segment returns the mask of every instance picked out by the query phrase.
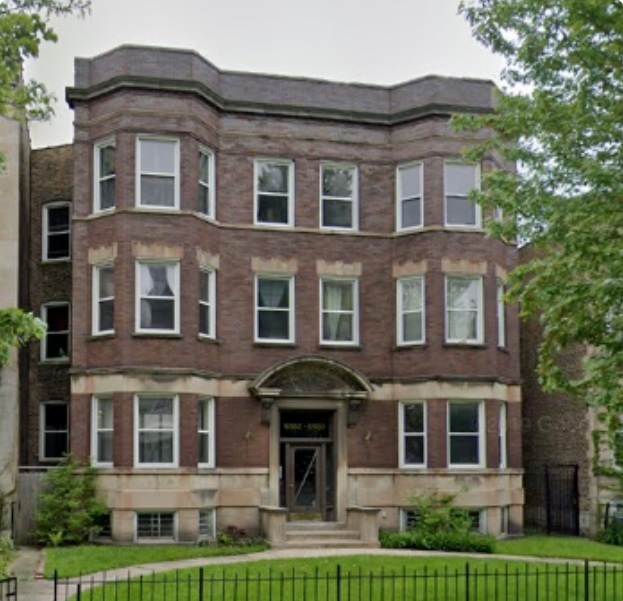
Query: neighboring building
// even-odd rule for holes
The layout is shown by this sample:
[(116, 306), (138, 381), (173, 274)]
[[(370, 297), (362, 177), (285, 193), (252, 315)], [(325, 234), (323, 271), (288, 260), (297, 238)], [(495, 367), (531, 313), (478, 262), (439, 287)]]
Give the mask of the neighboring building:
[[(27, 228), (23, 224), (27, 222), (28, 208), (28, 190), (27, 181), (29, 154), (29, 142), (26, 129), (14, 120), (0, 116), (0, 149), (4, 158), (4, 167), (0, 172), (0, 282), (0, 309), (21, 306), (24, 301), (24, 289), (19, 285), (22, 271), (19, 259), (20, 243), (20, 230), (24, 231), (24, 239), (27, 239)], [(2, 427), (0, 438), (0, 531), (4, 527), (10, 527), (10, 507), (16, 498), (17, 482), (19, 415), (19, 384), (18, 351), (13, 350), (9, 364), (0, 368), (0, 423)]]
[[(262, 522), (272, 540), (279, 541), (280, 520), (363, 523), (371, 517), (360, 507), (378, 508), (380, 527), (399, 528), (412, 494), (435, 490), (458, 493), (457, 503), (474, 511), (484, 529), (495, 534), (521, 531), (523, 520), (519, 330), (516, 308), (501, 303), (504, 277), (517, 263), (516, 247), (485, 237), (482, 211), (466, 197), (492, 163), (464, 164), (460, 152), (473, 141), (448, 126), (452, 113), (491, 111), (493, 84), (487, 81), (430, 77), (386, 87), (220, 71), (194, 52), (125, 46), (90, 60), (77, 59), (75, 85), (66, 92), (76, 117), (74, 146), (33, 154), (33, 230), (31, 287), (33, 306), (40, 306), (50, 326), (32, 381), (29, 424), (22, 455), (30, 466), (54, 460), (66, 443), (73, 454), (92, 461), (99, 471), (99, 485), (111, 510), (112, 537), (118, 541), (169, 539), (191, 541), (231, 525), (257, 532)], [(54, 169), (58, 187), (40, 175)]]

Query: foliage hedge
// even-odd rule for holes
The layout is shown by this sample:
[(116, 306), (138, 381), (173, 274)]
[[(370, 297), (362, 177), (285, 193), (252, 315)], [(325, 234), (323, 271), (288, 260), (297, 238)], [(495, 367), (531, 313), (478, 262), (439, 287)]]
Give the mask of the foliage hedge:
[(490, 553), (494, 551), (495, 540), (493, 536), (476, 532), (447, 532), (429, 533), (419, 532), (415, 530), (394, 533), (381, 532), (379, 537), (382, 548), (399, 549), (412, 549), (459, 552)]

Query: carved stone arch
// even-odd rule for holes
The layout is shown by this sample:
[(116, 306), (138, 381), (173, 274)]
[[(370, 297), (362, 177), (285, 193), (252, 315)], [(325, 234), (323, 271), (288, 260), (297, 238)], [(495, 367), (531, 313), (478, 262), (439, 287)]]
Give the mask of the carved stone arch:
[(250, 392), (262, 402), (262, 421), (266, 423), (270, 420), (270, 408), (273, 403), (281, 398), (294, 399), (324, 399), (341, 400), (348, 403), (348, 422), (353, 425), (356, 421), (359, 407), (369, 396), (373, 389), (367, 378), (352, 368), (335, 360), (314, 356), (304, 356), (285, 361), (266, 370), (258, 376), (250, 387)]

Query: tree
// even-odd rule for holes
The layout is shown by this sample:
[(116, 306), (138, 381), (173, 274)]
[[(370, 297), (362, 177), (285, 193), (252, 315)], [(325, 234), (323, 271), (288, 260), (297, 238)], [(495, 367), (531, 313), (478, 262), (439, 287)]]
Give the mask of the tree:
[(0, 8), (0, 114), (21, 120), (46, 119), (53, 115), (52, 105), (53, 97), (47, 90), (44, 84), (33, 80), (22, 81), (22, 69), (24, 61), (38, 56), (40, 46), (43, 41), (57, 41), (57, 36), (50, 24), (50, 18), (75, 13), (82, 17), (90, 10), (91, 0), (1, 0)]
[[(50, 18), (75, 13), (82, 17), (90, 10), (91, 0), (0, 0), (0, 116), (7, 116), (24, 122), (49, 118), (53, 113), (52, 104), (54, 97), (47, 90), (44, 84), (33, 80), (24, 81), (22, 77), (22, 67), (25, 60), (38, 56), (40, 46), (43, 41), (56, 41), (57, 37), (50, 23)], [(8, 361), (10, 347), (22, 344), (32, 338), (40, 339), (45, 331), (45, 325), (38, 319), (17, 309), (0, 309), (0, 368)], [(0, 151), (0, 171), (4, 164), (4, 155)]]
[[(623, 413), (623, 179), (623, 3), (619, 0), (464, 0), (460, 9), (471, 25), (476, 38), (495, 53), (504, 56), (507, 66), (502, 75), (504, 87), (495, 112), (478, 118), (461, 117), (456, 120), (458, 128), (490, 128), (495, 135), (467, 155), (476, 161), (486, 154), (517, 163), (517, 173), (495, 170), (483, 178), (483, 190), (474, 197), (486, 206), (502, 208), (507, 219), (489, 226), (493, 235), (530, 243), (534, 248), (534, 259), (515, 270), (510, 277), (509, 299), (520, 302), (522, 314), (539, 317), (544, 332), (539, 353), (539, 376), (545, 389), (571, 392), (605, 409), (614, 418)], [(587, 350), (580, 375), (563, 373), (557, 358), (580, 344)]]
[(27, 342), (32, 339), (40, 340), (46, 332), (46, 324), (41, 320), (30, 313), (26, 313), (16, 308), (8, 308), (0, 310), (0, 368), (8, 362), (11, 347), (17, 347)]

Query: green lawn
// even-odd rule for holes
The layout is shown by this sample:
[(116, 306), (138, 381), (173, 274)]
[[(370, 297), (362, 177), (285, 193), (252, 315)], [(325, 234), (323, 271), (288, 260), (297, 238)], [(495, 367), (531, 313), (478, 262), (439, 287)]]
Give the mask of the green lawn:
[[(203, 571), (203, 597), (215, 601), (230, 601), (246, 599), (275, 599), (281, 601), (356, 599), (395, 601), (406, 599), (440, 599), (455, 601), (467, 599), (465, 570), (469, 570), (469, 600), (474, 601), (504, 600), (525, 601), (536, 599), (584, 599), (585, 586), (584, 565), (572, 566), (501, 561), (493, 558), (473, 560), (453, 557), (362, 556), (264, 561), (226, 566), (206, 566)], [(158, 601), (199, 598), (199, 568), (146, 576), (139, 583), (136, 579), (129, 585), (117, 581), (89, 592), (89, 599), (95, 601), (122, 599)], [(623, 570), (604, 572), (605, 568), (597, 568), (589, 581), (590, 598), (602, 601), (620, 601), (623, 591)]]
[(84, 545), (86, 546), (50, 548), (46, 549), (45, 574), (46, 579), (53, 577), (54, 571), (58, 570), (59, 577), (64, 578), (135, 565), (200, 557), (228, 556), (258, 552), (266, 549), (265, 545), (238, 547), (182, 546), (169, 545), (157, 546), (124, 546)]
[(569, 559), (588, 559), (594, 561), (602, 561), (623, 563), (623, 547), (609, 545), (584, 538), (538, 535), (496, 542), (495, 553), (501, 554)]

